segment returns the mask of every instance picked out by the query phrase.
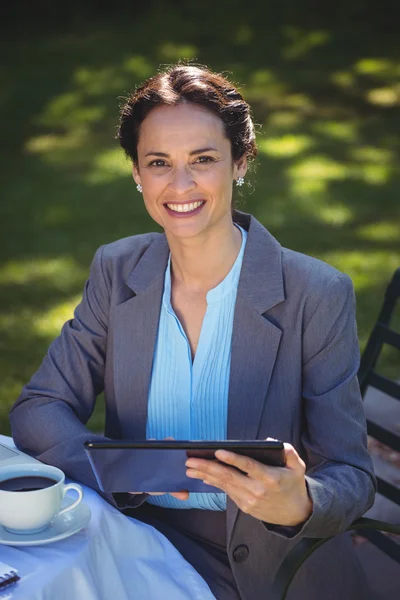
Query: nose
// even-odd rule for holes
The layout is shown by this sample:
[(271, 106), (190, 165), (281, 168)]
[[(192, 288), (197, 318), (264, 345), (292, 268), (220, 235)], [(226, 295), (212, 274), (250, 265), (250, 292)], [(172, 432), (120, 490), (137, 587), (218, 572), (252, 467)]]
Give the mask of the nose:
[(185, 166), (174, 169), (172, 174), (171, 179), (169, 186), (172, 191), (177, 195), (183, 195), (194, 188), (196, 184), (194, 180), (190, 169)]

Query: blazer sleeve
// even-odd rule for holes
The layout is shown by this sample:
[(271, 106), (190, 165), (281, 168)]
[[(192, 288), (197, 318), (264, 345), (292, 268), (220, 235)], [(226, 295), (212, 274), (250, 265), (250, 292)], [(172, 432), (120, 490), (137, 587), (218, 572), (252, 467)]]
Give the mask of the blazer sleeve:
[(331, 283), (316, 307), (304, 330), (303, 337), (303, 397), (305, 420), (302, 443), (307, 459), (306, 485), (313, 504), (313, 512), (304, 524), (293, 528), (266, 526), (272, 531), (285, 537), (328, 537), (344, 531), (356, 519), (365, 513), (373, 503), (376, 487), (372, 461), (367, 449), (367, 436), (366, 423), (357, 376), (359, 365), (359, 351), (355, 315), (355, 300), (352, 282), (347, 275), (339, 274)]
[(10, 412), (10, 420), (13, 438), (18, 448), (43, 462), (57, 466), (73, 479), (81, 482), (97, 490), (110, 502), (115, 505), (112, 495), (103, 493), (99, 490), (97, 482), (85, 453), (83, 443), (87, 438), (105, 440), (104, 436), (93, 434), (85, 425), (93, 411), (97, 395), (103, 390), (108, 326), (109, 292), (102, 268), (102, 256), (103, 246), (96, 253), (91, 266), (90, 276), (85, 286), (82, 300), (75, 310), (73, 319), (65, 323), (60, 335), (51, 345), (39, 369), (25, 387)]

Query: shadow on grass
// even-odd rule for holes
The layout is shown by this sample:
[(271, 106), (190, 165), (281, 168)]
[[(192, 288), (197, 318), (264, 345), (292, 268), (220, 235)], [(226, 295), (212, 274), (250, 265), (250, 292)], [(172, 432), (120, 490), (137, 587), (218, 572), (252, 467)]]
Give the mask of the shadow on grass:
[[(126, 11), (102, 21), (77, 21), (73, 29), (17, 26), (3, 36), (0, 47), (9, 64), (0, 71), (2, 90), (1, 176), (0, 309), (0, 431), (8, 432), (7, 411), (45, 353), (48, 346), (78, 301), (96, 247), (118, 238), (155, 229), (131, 180), (130, 169), (114, 139), (119, 97), (128, 93), (144, 78), (154, 73), (160, 64), (191, 57), (216, 69), (230, 71), (253, 108), (259, 131), (259, 162), (241, 208), (256, 215), (284, 245), (330, 262), (353, 277), (357, 293), (360, 342), (363, 346), (378, 312), (386, 282), (400, 262), (399, 143), (398, 46), (394, 15), (369, 3), (353, 3), (344, 10), (325, 6), (322, 16), (318, 2), (294, 1), (281, 6), (260, 6), (248, 12), (235, 0), (227, 8), (218, 4), (153, 3), (139, 15)], [(387, 369), (398, 374), (398, 357), (386, 356)], [(102, 412), (96, 412), (92, 427), (101, 428)]]

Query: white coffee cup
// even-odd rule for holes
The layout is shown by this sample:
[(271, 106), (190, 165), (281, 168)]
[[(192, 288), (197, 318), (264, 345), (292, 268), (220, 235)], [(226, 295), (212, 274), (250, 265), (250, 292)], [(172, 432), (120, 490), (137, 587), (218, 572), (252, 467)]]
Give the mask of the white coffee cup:
[[(14, 478), (27, 476), (32, 477), (44, 477), (54, 481), (54, 485), (41, 489), (26, 491), (18, 491), (0, 490), (0, 523), (7, 531), (17, 534), (30, 534), (37, 533), (45, 529), (56, 517), (74, 509), (81, 501), (83, 497), (83, 490), (78, 484), (72, 483), (66, 485), (64, 472), (52, 465), (28, 463), (0, 467), (0, 482)], [(77, 492), (78, 496), (77, 500), (64, 509), (60, 510), (63, 498), (70, 489)]]

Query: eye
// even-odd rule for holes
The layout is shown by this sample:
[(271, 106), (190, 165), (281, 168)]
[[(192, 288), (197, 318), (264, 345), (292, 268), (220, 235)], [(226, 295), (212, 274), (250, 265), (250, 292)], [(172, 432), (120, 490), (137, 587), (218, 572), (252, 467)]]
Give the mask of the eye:
[(208, 163), (215, 162), (215, 159), (211, 156), (203, 155), (205, 156), (199, 156), (195, 161), (201, 164), (205, 164)]
[(166, 162), (162, 159), (158, 159), (151, 161), (149, 164), (149, 166), (159, 167), (163, 167), (166, 166)]

